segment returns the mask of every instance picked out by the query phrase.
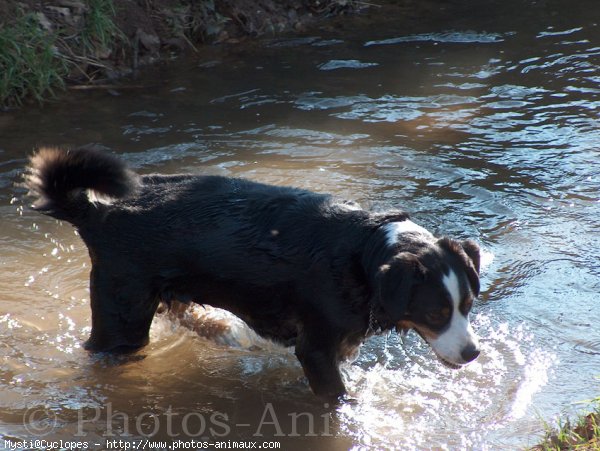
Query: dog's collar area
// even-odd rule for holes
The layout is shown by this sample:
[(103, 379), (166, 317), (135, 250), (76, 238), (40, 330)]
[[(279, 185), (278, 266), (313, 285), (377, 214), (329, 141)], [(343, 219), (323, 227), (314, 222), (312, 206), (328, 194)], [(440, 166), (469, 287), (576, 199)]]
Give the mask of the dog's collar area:
[(367, 329), (365, 333), (365, 337), (372, 335), (377, 335), (387, 330), (393, 329), (394, 325), (388, 322), (390, 321), (381, 320), (377, 310), (381, 311), (381, 307), (378, 308), (376, 303), (371, 302), (369, 309), (369, 316), (368, 325)]
[(369, 311), (369, 318), (368, 327), (365, 333), (365, 336), (370, 336), (368, 335), (380, 333), (381, 326), (380, 326), (378, 320), (377, 322), (376, 316), (374, 310), (374, 305), (371, 303)]

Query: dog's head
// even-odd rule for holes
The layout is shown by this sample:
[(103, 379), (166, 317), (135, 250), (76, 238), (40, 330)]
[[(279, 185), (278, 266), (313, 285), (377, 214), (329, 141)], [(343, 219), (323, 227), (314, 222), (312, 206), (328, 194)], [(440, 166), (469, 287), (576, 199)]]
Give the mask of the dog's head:
[(432, 244), (428, 245), (417, 253), (400, 252), (379, 269), (377, 286), (380, 304), (386, 315), (398, 329), (415, 329), (431, 347), (440, 360), (447, 366), (457, 368), (475, 359), (479, 354), (478, 339), (469, 323), (468, 316), (474, 299), (478, 296), (480, 287), (479, 281), (480, 254), (478, 245), (470, 240), (459, 242), (447, 238), (443, 238)]

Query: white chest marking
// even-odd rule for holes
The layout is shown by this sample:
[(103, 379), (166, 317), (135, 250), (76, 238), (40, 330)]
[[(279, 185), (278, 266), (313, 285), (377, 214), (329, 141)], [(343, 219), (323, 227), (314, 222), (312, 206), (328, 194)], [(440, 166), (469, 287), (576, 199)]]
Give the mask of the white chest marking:
[(433, 235), (428, 230), (417, 224), (409, 220), (398, 222), (393, 222), (383, 225), (388, 243), (393, 244), (397, 243), (398, 239), (398, 235), (406, 233), (414, 233), (422, 235), (429, 239), (433, 239)]

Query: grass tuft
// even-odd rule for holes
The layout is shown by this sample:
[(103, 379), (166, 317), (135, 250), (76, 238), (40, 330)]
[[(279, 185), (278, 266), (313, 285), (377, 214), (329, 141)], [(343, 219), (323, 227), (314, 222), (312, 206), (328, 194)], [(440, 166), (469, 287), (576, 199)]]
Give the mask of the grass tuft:
[(61, 59), (55, 46), (55, 39), (40, 27), (38, 20), (34, 14), (26, 14), (15, 21), (12, 25), (0, 28), (0, 105), (11, 106), (20, 106), (25, 98), (32, 97), (39, 102), (50, 96), (54, 96), (55, 89), (64, 87), (63, 77), (67, 74), (67, 63)]
[(21, 10), (15, 10), (16, 18), (0, 18), (0, 108), (20, 106), (26, 99), (32, 98), (41, 103), (55, 95), (56, 90), (65, 88), (65, 81), (71, 74), (76, 73), (92, 81), (96, 67), (106, 68), (102, 61), (110, 56), (117, 44), (122, 45), (127, 40), (114, 21), (116, 12), (113, 0), (84, 0), (85, 10), (81, 24), (75, 28), (66, 29), (64, 23), (58, 23), (48, 26), (48, 20), (44, 14), (44, 6), (40, 5), (41, 11), (25, 13)]
[(82, 43), (86, 51), (96, 56), (110, 53), (114, 44), (117, 40), (125, 41), (125, 37), (114, 21), (116, 12), (113, 0), (86, 0), (88, 8), (85, 17), (85, 24), (81, 34)]
[(596, 398), (592, 402), (594, 405), (594, 409), (590, 414), (579, 416), (575, 422), (568, 419), (564, 422), (560, 420), (556, 427), (551, 427), (546, 424), (546, 435), (541, 443), (531, 449), (535, 451), (563, 451), (567, 450), (580, 451), (600, 451), (600, 398)]

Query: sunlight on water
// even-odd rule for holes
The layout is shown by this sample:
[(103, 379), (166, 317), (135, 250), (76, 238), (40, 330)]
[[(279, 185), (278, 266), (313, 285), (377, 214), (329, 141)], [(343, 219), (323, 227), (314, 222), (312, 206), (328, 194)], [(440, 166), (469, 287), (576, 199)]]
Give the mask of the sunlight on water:
[(545, 385), (556, 360), (555, 353), (536, 347), (534, 334), (522, 325), (511, 327), (507, 323), (495, 324), (495, 320), (485, 315), (477, 314), (473, 326), (481, 338), (481, 355), (476, 361), (457, 371), (447, 369), (440, 364), (419, 338), (410, 334), (403, 345), (396, 336), (391, 336), (386, 342), (387, 355), (383, 356), (384, 362), (373, 366), (353, 365), (345, 368), (345, 373), (350, 383), (352, 395), (356, 397), (358, 403), (342, 405), (338, 412), (347, 430), (364, 444), (383, 443), (390, 445), (401, 442), (416, 448), (427, 445), (432, 435), (444, 436), (449, 449), (467, 443), (478, 448), (485, 443), (487, 431), (496, 429), (496, 423), (510, 423), (521, 418), (531, 405), (533, 395)]

